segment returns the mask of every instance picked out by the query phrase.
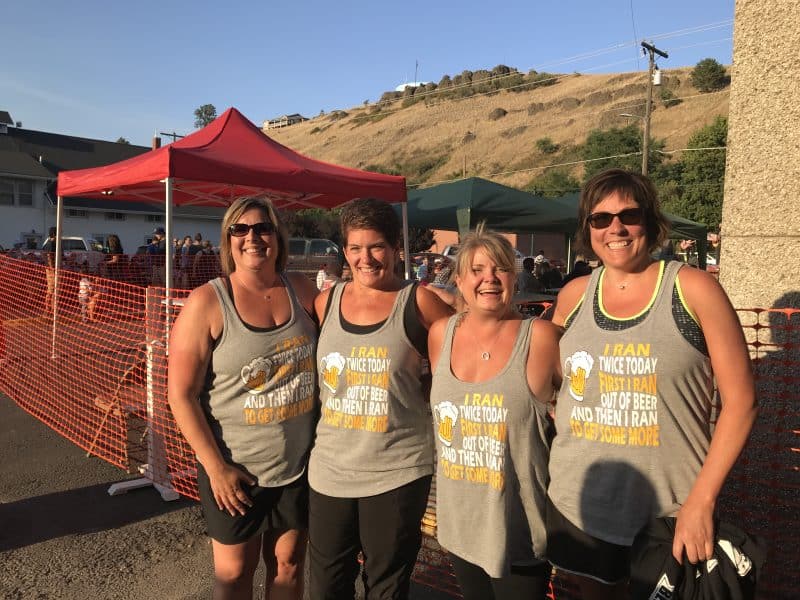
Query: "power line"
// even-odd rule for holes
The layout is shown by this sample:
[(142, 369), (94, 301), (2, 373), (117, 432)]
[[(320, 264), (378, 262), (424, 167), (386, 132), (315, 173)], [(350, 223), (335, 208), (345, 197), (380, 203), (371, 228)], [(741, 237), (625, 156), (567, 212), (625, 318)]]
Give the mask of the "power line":
[[(636, 152), (626, 153), (595, 158), (570, 161), (520, 169), (491, 173), (482, 176), (487, 178), (512, 175), (516, 174), (567, 166), (572, 166), (611, 159), (642, 155), (641, 150)], [(690, 148), (677, 149), (670, 151), (657, 151), (663, 154), (672, 154), (680, 152), (723, 150), (727, 150), (727, 146), (718, 146), (716, 147)], [(407, 187), (425, 187), (447, 182), (460, 180), (457, 178), (451, 179), (413, 183), (407, 184)]]

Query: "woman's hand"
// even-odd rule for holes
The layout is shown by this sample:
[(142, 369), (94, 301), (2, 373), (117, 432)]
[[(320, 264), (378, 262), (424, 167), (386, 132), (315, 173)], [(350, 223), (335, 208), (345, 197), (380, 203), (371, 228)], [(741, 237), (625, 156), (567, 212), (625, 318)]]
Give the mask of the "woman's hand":
[(684, 551), (690, 563), (695, 564), (709, 559), (713, 556), (714, 538), (713, 516), (714, 502), (695, 500), (690, 495), (678, 513), (672, 550), (673, 557), (681, 564)]
[(244, 515), (248, 507), (253, 505), (252, 501), (241, 485), (242, 481), (248, 485), (255, 485), (256, 481), (249, 475), (240, 469), (230, 464), (224, 464), (215, 472), (208, 472), (212, 492), (219, 509), (229, 513), (232, 517), (237, 514)]

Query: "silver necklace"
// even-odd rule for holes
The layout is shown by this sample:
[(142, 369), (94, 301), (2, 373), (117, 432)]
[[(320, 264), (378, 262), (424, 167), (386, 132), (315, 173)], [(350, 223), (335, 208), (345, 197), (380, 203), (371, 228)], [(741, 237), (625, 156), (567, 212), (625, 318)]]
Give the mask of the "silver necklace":
[[(480, 345), (477, 338), (474, 333), (470, 332), (471, 336), (475, 342), (476, 346), (480, 352), (480, 358), (484, 361), (488, 361), (491, 359), (491, 355), (490, 351), (486, 350), (481, 350)], [(506, 320), (502, 320), (498, 328), (497, 332), (493, 338), (491, 342), (490, 347), (494, 346), (502, 331), (505, 321)]]
[(237, 279), (239, 282), (249, 293), (257, 295), (261, 295), (264, 301), (268, 303), (271, 299), (271, 296), (269, 292), (273, 289), (277, 276), (277, 274), (273, 279), (273, 280), (269, 287), (269, 291), (265, 292), (255, 292), (250, 289), (244, 282), (241, 278), (237, 276)]

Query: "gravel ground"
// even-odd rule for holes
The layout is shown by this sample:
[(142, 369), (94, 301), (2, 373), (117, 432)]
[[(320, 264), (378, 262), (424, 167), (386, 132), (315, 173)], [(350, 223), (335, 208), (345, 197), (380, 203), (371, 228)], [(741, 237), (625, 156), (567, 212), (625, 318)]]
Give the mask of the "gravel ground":
[[(23, 411), (7, 397), (0, 395), (0, 574), (0, 598), (11, 600), (32, 599), (132, 599), (197, 600), (209, 598), (212, 584), (211, 551), (198, 505), (192, 501), (164, 502), (153, 488), (144, 488), (113, 497), (106, 494), (110, 484), (133, 477), (97, 458), (87, 458), (81, 450)], [(412, 600), (444, 600), (448, 597), (426, 587), (413, 585), (411, 596)], [(253, 597), (263, 597), (263, 588), (257, 589)]]

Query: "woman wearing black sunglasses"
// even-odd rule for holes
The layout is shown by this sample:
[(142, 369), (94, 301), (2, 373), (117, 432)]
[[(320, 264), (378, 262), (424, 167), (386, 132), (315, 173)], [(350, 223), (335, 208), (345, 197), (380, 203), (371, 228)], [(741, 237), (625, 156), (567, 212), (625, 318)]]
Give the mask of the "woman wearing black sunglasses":
[(178, 426), (197, 455), (200, 498), (213, 549), (215, 576), (214, 598), (251, 598), (254, 572), (262, 554), (267, 567), (266, 598), (303, 598), (302, 567), (306, 541), (308, 489), (305, 469), (315, 421), (315, 354), (317, 327), (311, 316), (317, 291), (312, 281), (300, 273), (284, 273), (288, 255), (287, 234), (268, 200), (244, 197), (231, 204), (222, 221), (220, 261), (226, 274), (192, 291), (171, 332), (169, 364), (169, 401)]
[[(578, 242), (596, 255), (603, 265), (590, 275), (571, 280), (559, 294), (552, 322), (566, 329), (559, 345), (564, 378), (555, 411), (557, 433), (551, 450), (548, 516), (548, 558), (566, 576), (574, 576), (585, 599), (625, 598), (631, 545), (634, 537), (652, 518), (677, 517), (673, 547), (674, 559), (694, 563), (710, 558), (713, 546), (713, 517), (716, 497), (747, 439), (756, 414), (753, 379), (741, 327), (726, 294), (712, 276), (677, 262), (654, 261), (650, 256), (667, 236), (668, 222), (660, 211), (654, 187), (647, 177), (615, 169), (600, 173), (586, 183), (580, 196)], [(715, 380), (723, 403), (713, 435), (709, 421)]]

